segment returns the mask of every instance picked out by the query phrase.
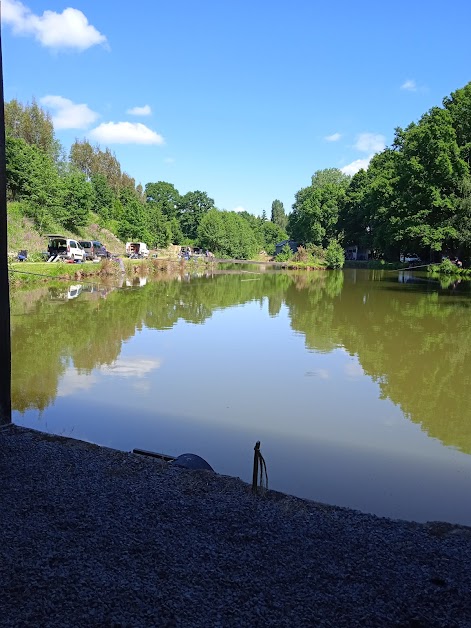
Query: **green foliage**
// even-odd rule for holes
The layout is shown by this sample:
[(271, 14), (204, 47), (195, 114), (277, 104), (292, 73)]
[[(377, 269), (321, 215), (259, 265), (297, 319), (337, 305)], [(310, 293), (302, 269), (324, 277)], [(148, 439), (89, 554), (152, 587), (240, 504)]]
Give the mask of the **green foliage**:
[(242, 216), (235, 212), (222, 212), (214, 208), (208, 211), (203, 217), (199, 225), (197, 234), (199, 243), (202, 247), (211, 251), (221, 258), (227, 258), (250, 259), (256, 255), (258, 247), (258, 243), (254, 233), (249, 224)]
[(78, 170), (72, 169), (62, 179), (62, 206), (64, 210), (63, 215), (60, 221), (65, 227), (73, 231), (87, 224), (94, 197), (94, 190), (92, 184), (86, 180), (85, 175)]
[(282, 262), (290, 261), (293, 259), (294, 255), (293, 251), (291, 249), (287, 243), (286, 245), (284, 245), (280, 253), (276, 256), (275, 260)]
[(185, 236), (193, 239), (197, 237), (198, 226), (203, 218), (214, 206), (214, 200), (209, 197), (205, 192), (196, 191), (189, 192), (182, 197), (178, 203), (178, 207), (180, 215), (180, 222), (182, 231)]
[(273, 201), (271, 211), (271, 222), (280, 227), (285, 232), (288, 224), (288, 217), (286, 216), (284, 207), (282, 202), (277, 199)]
[(327, 246), (328, 242), (337, 235), (337, 224), (340, 210), (350, 178), (336, 169), (328, 169), (324, 171), (317, 171), (312, 178), (312, 185), (299, 191), (296, 195), (293, 210), (288, 219), (288, 232), (293, 239), (301, 243), (310, 242), (323, 246)]
[(318, 170), (311, 176), (311, 184), (313, 188), (324, 188), (327, 186), (340, 187), (345, 190), (348, 186), (351, 178), (336, 168), (326, 168), (328, 169)]
[(93, 187), (93, 191), (92, 210), (97, 213), (101, 220), (105, 222), (114, 216), (113, 206), (114, 196), (113, 191), (109, 185), (104, 175), (100, 173), (95, 173), (91, 175), (90, 181)]
[(325, 259), (327, 263), (327, 267), (333, 269), (342, 269), (345, 261), (345, 254), (343, 248), (337, 240), (331, 240), (326, 250)]
[(261, 226), (261, 228), (258, 232), (260, 244), (260, 248), (264, 250), (272, 256), (275, 252), (277, 243), (289, 238), (285, 230), (280, 226), (270, 221), (264, 221)]
[(55, 137), (52, 119), (49, 113), (40, 107), (34, 99), (31, 104), (24, 105), (15, 99), (5, 103), (5, 129), (6, 135), (16, 139), (22, 139), (29, 145), (37, 148), (50, 157), (53, 161), (57, 161), (61, 152), (61, 145)]
[(163, 215), (170, 220), (179, 217), (179, 204), (181, 201), (181, 197), (178, 191), (173, 184), (162, 181), (154, 183), (146, 183), (145, 190), (146, 201), (149, 203), (155, 203), (160, 208)]
[(434, 267), (435, 272), (439, 274), (450, 275), (455, 275), (459, 274), (459, 270), (455, 264), (453, 264), (451, 260), (445, 257), (439, 265)]

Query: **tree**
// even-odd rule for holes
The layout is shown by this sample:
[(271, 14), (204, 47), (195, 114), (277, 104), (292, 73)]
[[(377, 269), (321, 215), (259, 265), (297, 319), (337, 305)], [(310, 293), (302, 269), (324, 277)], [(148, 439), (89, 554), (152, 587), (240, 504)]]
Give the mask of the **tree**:
[(73, 231), (88, 224), (89, 212), (92, 206), (94, 193), (93, 187), (82, 172), (71, 168), (65, 177), (62, 178), (62, 199), (63, 217), (60, 221), (64, 226)]
[(270, 221), (267, 221), (262, 224), (261, 232), (261, 236), (262, 240), (260, 248), (263, 248), (268, 254), (273, 255), (276, 249), (276, 244), (288, 238), (286, 231), (280, 226)]
[(337, 240), (332, 239), (329, 243), (326, 250), (326, 254), (325, 258), (327, 263), (328, 268), (335, 269), (340, 269), (343, 267), (345, 260), (345, 254), (343, 248)]
[(337, 168), (326, 168), (328, 169), (318, 170), (311, 176), (311, 184), (313, 188), (323, 188), (329, 185), (339, 186), (345, 189), (348, 187), (350, 181), (350, 177)]
[(471, 167), (471, 81), (464, 87), (457, 90), (443, 100), (443, 104), (446, 110), (450, 113), (453, 126), (456, 133), (456, 140), (460, 149), (461, 156), (466, 163)]
[[(294, 240), (303, 243), (311, 243), (326, 246), (331, 239), (336, 236), (337, 231), (336, 227), (339, 214), (340, 206), (343, 201), (349, 178), (335, 169), (329, 169), (325, 171), (317, 171), (313, 177), (313, 183), (309, 187), (301, 189), (296, 195), (293, 210), (288, 219), (288, 232)], [(337, 172), (340, 176), (334, 177)]]
[(198, 227), (203, 217), (208, 211), (214, 207), (214, 200), (209, 197), (205, 192), (197, 191), (186, 193), (181, 199), (178, 204), (178, 208), (180, 213), (180, 222), (184, 236), (194, 240), (197, 236)]
[(91, 177), (91, 183), (93, 187), (94, 193), (92, 205), (92, 210), (97, 213), (102, 220), (106, 221), (113, 218), (113, 201), (114, 197), (113, 192), (107, 182), (106, 178), (101, 173), (94, 173)]
[(61, 221), (63, 216), (60, 179), (53, 159), (36, 146), (27, 144), (26, 140), (19, 138), (6, 137), (6, 170), (7, 198), (11, 200), (24, 201), (26, 213), (34, 220), (40, 231), (45, 230), (55, 221)]
[(159, 181), (155, 183), (147, 183), (145, 186), (145, 193), (146, 201), (156, 203), (160, 208), (162, 212), (169, 220), (178, 217), (178, 209), (181, 197), (177, 189), (170, 183), (162, 181)]
[(456, 229), (452, 225), (452, 219), (458, 209), (459, 188), (469, 172), (466, 162), (461, 158), (451, 114), (448, 110), (435, 107), (422, 117), (418, 124), (413, 124), (408, 127), (405, 134), (397, 139), (402, 151), (403, 158), (400, 163), (399, 180), (403, 207), (407, 207), (407, 219), (404, 226), (405, 241), (416, 241), (419, 247), (429, 248), (433, 251), (440, 251), (447, 242), (457, 237)]
[(204, 248), (216, 253), (220, 253), (221, 247), (225, 247), (225, 226), (222, 214), (219, 210), (212, 208), (203, 216), (198, 227), (197, 234), (199, 244)]
[(252, 257), (256, 254), (258, 245), (253, 231), (247, 221), (239, 214), (235, 212), (220, 211), (214, 208), (204, 215), (198, 227), (198, 241), (201, 246), (214, 252), (220, 257), (236, 258), (241, 259), (248, 259)]
[(343, 235), (345, 245), (351, 245), (370, 246), (371, 228), (369, 217), (366, 211), (365, 198), (369, 181), (367, 172), (361, 168), (352, 178), (349, 186), (346, 191), (344, 199), (340, 206), (339, 219), (339, 229)]
[(31, 104), (24, 105), (15, 99), (5, 104), (5, 126), (6, 134), (11, 137), (24, 140), (28, 145), (35, 146), (41, 150), (55, 161), (57, 161), (61, 152), (61, 146), (55, 136), (52, 119), (49, 113), (40, 107), (34, 99)]
[(279, 227), (285, 231), (288, 223), (288, 219), (285, 213), (285, 210), (282, 202), (277, 199), (273, 201), (271, 211), (271, 222), (279, 226)]
[(125, 188), (121, 192), (120, 197), (120, 201), (123, 209), (121, 218), (119, 219), (118, 230), (119, 237), (123, 240), (133, 239), (138, 241), (149, 242), (151, 238), (148, 229), (148, 222), (144, 206), (138, 199), (132, 190)]
[(84, 173), (85, 176), (90, 179), (93, 175), (98, 173), (95, 167), (95, 150), (89, 142), (89, 141), (85, 139), (80, 142), (77, 138), (73, 144), (72, 144), (69, 155), (69, 161), (74, 167)]

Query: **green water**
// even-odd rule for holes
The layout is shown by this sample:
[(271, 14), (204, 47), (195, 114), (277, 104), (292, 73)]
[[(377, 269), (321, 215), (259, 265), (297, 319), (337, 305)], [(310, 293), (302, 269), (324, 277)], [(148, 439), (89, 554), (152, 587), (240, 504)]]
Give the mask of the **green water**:
[(420, 520), (445, 520), (471, 524), (469, 497), (471, 493), (471, 293), (466, 283), (444, 289), (419, 274), (353, 270), (341, 272), (268, 272), (249, 266), (205, 276), (166, 276), (158, 281), (135, 278), (119, 287), (89, 284), (44, 287), (12, 293), (12, 400), (15, 423), (126, 450), (137, 447), (177, 455), (191, 451), (204, 457), (218, 472), (250, 480), (254, 442), (260, 439), (272, 488), (319, 501), (356, 508), (381, 515)]

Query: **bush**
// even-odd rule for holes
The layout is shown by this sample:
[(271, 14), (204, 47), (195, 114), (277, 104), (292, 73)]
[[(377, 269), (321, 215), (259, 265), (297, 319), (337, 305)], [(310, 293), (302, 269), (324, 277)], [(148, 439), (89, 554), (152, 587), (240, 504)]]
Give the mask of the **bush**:
[(437, 269), (439, 274), (452, 275), (454, 275), (459, 274), (459, 270), (457, 267), (450, 259), (446, 258), (447, 259), (443, 259)]
[(282, 249), (282, 250), (276, 257), (276, 261), (284, 262), (287, 261), (291, 261), (293, 257), (293, 252), (287, 243)]
[(325, 254), (325, 258), (327, 263), (327, 267), (333, 269), (339, 269), (343, 268), (345, 260), (345, 255), (343, 247), (335, 240), (331, 240), (326, 250)]

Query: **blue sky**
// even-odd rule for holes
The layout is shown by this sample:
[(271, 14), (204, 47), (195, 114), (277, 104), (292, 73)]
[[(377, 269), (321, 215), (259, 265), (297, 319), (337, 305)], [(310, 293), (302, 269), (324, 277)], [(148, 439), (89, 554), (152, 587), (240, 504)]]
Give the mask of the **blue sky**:
[(244, 209), (259, 216), (264, 208), (269, 216), (273, 199), (281, 199), (288, 213), (298, 190), (308, 185), (315, 170), (335, 166), (351, 174), (392, 140), (395, 127), (407, 125), (471, 79), (469, 32), (471, 5), (468, 0), (379, 2), (366, 0), (330, 3), (313, 0), (190, 0), (119, 2), (108, 0), (2, 0), (2, 39), (5, 100), (16, 98), (25, 104), (35, 97), (54, 117), (57, 137), (68, 151), (75, 138), (86, 138), (114, 151), (123, 169), (141, 185), (161, 180), (173, 183), (181, 194), (194, 190), (206, 191), (219, 209)]

